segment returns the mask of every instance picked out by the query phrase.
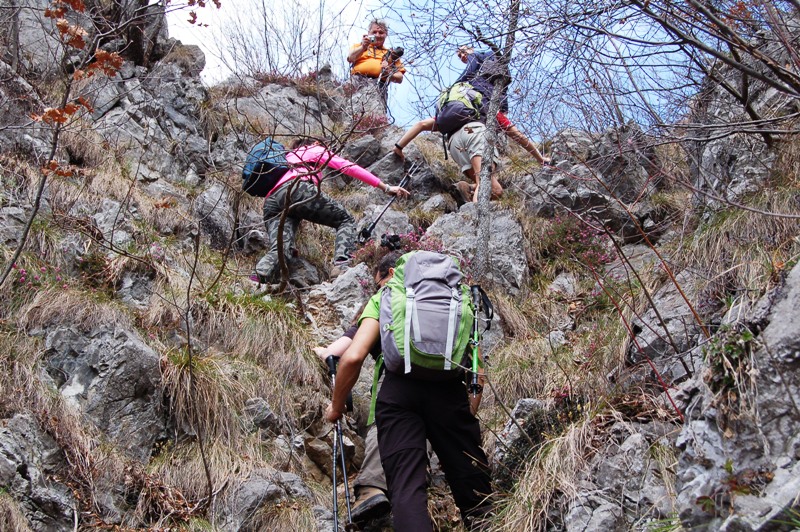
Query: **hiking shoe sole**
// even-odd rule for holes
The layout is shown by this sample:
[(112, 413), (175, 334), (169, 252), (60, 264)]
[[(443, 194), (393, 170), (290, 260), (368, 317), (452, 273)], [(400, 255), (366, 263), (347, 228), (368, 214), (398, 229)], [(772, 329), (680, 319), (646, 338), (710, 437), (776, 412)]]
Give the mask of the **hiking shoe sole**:
[(358, 522), (363, 523), (384, 516), (390, 511), (391, 507), (390, 503), (387, 497), (382, 494), (376, 494), (354, 508), (351, 514), (353, 522)]

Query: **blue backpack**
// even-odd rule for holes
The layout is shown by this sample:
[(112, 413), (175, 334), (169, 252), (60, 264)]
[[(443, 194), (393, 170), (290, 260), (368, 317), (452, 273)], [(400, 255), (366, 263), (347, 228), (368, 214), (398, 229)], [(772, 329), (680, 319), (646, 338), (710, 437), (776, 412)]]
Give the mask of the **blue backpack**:
[(284, 146), (268, 136), (262, 141), (254, 146), (249, 152), (242, 171), (243, 191), (254, 197), (266, 197), (289, 169), (285, 154), (286, 150)]

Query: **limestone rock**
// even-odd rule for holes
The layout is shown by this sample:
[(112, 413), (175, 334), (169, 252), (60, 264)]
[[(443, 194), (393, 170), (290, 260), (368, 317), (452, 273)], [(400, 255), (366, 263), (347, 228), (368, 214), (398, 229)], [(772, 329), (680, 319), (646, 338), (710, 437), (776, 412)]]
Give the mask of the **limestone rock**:
[[(489, 247), (491, 265), (489, 274), (489, 278), (498, 285), (507, 289), (513, 294), (517, 293), (529, 276), (524, 250), (524, 241), (520, 224), (510, 212), (493, 207)], [(458, 212), (442, 216), (429, 227), (426, 234), (440, 239), (446, 250), (463, 258), (474, 257), (477, 246), (478, 214), (477, 204), (471, 203), (463, 205)]]
[(46, 331), (45, 338), (47, 372), (63, 397), (78, 408), (84, 416), (117, 445), (133, 458), (144, 461), (149, 458), (153, 445), (165, 429), (160, 388), (160, 364), (158, 355), (133, 332), (126, 329), (102, 326), (85, 333), (72, 327), (60, 326)]

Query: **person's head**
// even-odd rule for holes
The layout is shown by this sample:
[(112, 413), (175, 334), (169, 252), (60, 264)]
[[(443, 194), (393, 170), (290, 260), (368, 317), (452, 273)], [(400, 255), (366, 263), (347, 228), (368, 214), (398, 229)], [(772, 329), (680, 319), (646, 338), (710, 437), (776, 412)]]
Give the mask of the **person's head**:
[(375, 36), (374, 44), (379, 47), (383, 46), (388, 35), (388, 23), (383, 19), (373, 19), (370, 23), (368, 29), (368, 36)]
[(313, 145), (316, 144), (320, 144), (320, 139), (315, 138), (310, 136), (304, 136), (296, 138), (291, 145), (291, 149), (296, 149), (300, 147)]
[(469, 56), (474, 52), (474, 47), (463, 45), (458, 47), (457, 51), (457, 55), (462, 62), (465, 63), (467, 62)]
[(382, 288), (394, 274), (394, 268), (397, 261), (404, 253), (401, 251), (391, 251), (382, 257), (374, 268), (373, 271), (374, 279), (377, 285)]

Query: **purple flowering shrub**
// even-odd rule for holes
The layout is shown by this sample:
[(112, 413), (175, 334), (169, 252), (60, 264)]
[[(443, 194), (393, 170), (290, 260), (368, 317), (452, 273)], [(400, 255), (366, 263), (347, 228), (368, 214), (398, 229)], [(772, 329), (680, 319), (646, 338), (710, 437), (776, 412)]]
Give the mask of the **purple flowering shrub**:
[(544, 255), (557, 259), (565, 259), (576, 262), (581, 266), (594, 269), (611, 262), (616, 258), (612, 245), (607, 234), (597, 227), (588, 224), (573, 216), (556, 215), (550, 223), (550, 227), (545, 232), (543, 242)]

